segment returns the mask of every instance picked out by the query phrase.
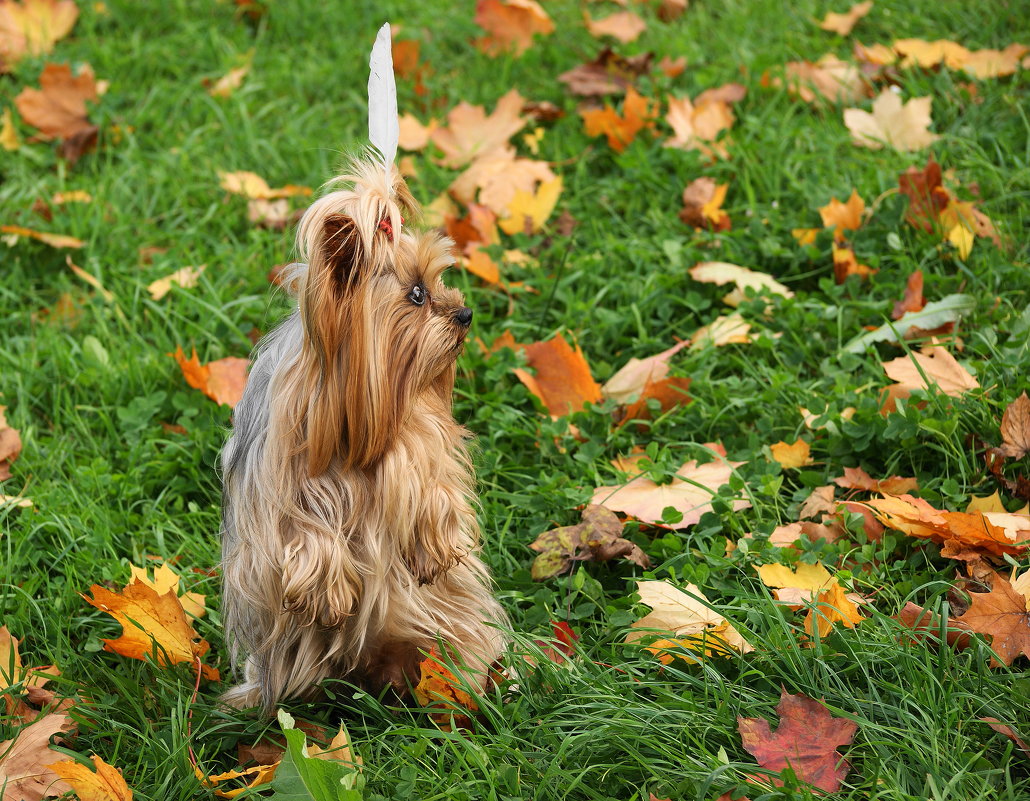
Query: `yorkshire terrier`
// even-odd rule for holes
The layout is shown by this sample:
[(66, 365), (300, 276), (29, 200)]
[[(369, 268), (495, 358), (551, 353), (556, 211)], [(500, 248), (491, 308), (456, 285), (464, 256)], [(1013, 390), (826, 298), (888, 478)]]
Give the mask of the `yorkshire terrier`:
[(225, 702), (243, 708), (258, 706), (267, 714), (284, 698), (313, 698), (324, 679), (343, 678), (375, 692), (389, 686), (403, 694), (417, 679), (419, 661), (441, 640), (454, 661), (482, 684), (504, 645), (505, 614), (491, 594), (489, 572), (479, 557), (473, 471), (467, 446), (469, 432), (453, 420), (451, 403), (456, 367), (473, 315), (460, 292), (442, 284), (441, 273), (453, 262), (451, 241), (434, 231), (414, 232), (405, 223), (418, 215), (417, 205), (389, 156), (380, 160), (373, 151), (330, 183), (346, 185), (314, 201), (300, 222), (297, 239), (301, 259), (289, 281), (299, 307), (259, 343), (244, 395), (234, 411), (234, 430), (223, 451), (223, 620), (234, 663), (242, 665), (242, 682), (223, 695)]

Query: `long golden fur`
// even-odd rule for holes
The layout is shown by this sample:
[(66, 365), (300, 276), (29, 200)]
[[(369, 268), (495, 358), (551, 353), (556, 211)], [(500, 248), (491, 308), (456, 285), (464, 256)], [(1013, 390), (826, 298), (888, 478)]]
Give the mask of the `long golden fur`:
[[(235, 663), (243, 663), (243, 681), (225, 694), (224, 701), (239, 707), (260, 706), (267, 714), (285, 697), (312, 697), (323, 678), (347, 678), (376, 691), (388, 683), (402, 690), (424, 652), (442, 638), (460, 661), (481, 674), (503, 649), (505, 615), (490, 593), (488, 571), (477, 555), (479, 535), (474, 508), (474, 477), (466, 445), (468, 433), (452, 419), (451, 404), (456, 359), (462, 348), (471, 315), (459, 292), (443, 285), (440, 274), (452, 262), (450, 241), (434, 232), (414, 233), (401, 221), (418, 213), (413, 198), (395, 170), (388, 188), (381, 163), (355, 161), (351, 173), (333, 180), (345, 186), (320, 198), (307, 211), (297, 232), (302, 261), (291, 281), (299, 308), (260, 343), (245, 394), (234, 411), (234, 431), (223, 451), (223, 620)], [(429, 295), (421, 307), (409, 299), (419, 283)]]

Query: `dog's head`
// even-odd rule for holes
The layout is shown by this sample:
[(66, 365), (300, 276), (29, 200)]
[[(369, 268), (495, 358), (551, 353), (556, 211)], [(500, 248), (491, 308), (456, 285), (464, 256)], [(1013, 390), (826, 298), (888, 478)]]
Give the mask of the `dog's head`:
[(305, 434), (309, 475), (320, 475), (337, 457), (345, 467), (367, 468), (387, 452), (413, 401), (432, 392), (449, 409), (456, 359), (461, 351), (473, 315), (460, 292), (442, 284), (441, 274), (453, 261), (451, 240), (435, 232), (413, 232), (401, 219), (413, 220), (419, 211), (405, 183), (395, 170), (391, 172), (392, 192), (388, 190), (382, 163), (354, 162), (351, 173), (333, 182), (350, 185), (318, 199), (306, 212), (298, 231), (299, 248), (309, 267), (296, 286), (305, 337), (305, 363), (310, 391)]

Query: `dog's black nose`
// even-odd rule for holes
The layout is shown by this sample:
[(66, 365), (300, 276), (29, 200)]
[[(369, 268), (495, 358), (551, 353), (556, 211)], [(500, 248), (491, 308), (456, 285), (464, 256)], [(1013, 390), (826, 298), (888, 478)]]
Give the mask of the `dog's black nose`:
[(473, 312), (471, 308), (463, 307), (457, 311), (455, 318), (460, 325), (467, 327), (470, 325), (473, 317)]

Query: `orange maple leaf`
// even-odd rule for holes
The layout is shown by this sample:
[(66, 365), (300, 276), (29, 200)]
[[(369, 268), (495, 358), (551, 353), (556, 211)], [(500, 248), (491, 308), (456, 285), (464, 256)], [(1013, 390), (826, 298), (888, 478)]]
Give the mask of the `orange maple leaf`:
[(489, 153), (506, 144), (510, 138), (524, 126), (527, 120), (521, 113), (525, 101), (516, 89), (512, 89), (498, 100), (493, 112), (488, 116), (482, 106), (475, 106), (463, 101), (447, 114), (447, 125), (439, 127), (430, 134), (432, 142), (444, 152), (444, 158), (440, 161), (444, 166), (455, 168), (464, 166), (479, 156)]
[(460, 681), (440, 657), (435, 647), (420, 664), (420, 680), (413, 690), (414, 695), (420, 706), (441, 711), (433, 715), (433, 719), (446, 730), (450, 730), (451, 722), (459, 728), (470, 728), (472, 724), (471, 716), (465, 713), (476, 713), (479, 709), (476, 699), (464, 689)]
[(98, 130), (88, 119), (86, 101), (97, 101), (99, 94), (93, 72), (89, 65), (83, 65), (77, 75), (73, 75), (69, 65), (47, 63), (40, 77), (40, 89), (26, 88), (15, 97), (15, 105), (25, 122), (39, 130), (39, 138), (44, 140), (63, 139), (59, 153), (72, 164), (85, 152), (95, 146)]
[(515, 374), (531, 393), (540, 399), (554, 418), (582, 409), (586, 403), (599, 403), (601, 399), (601, 389), (591, 375), (588, 363), (578, 345), (573, 349), (560, 333), (550, 340), (521, 346), (526, 354), (528, 366), (536, 371), (534, 375), (520, 368), (515, 369)]
[(617, 152), (622, 153), (643, 128), (651, 126), (656, 110), (653, 102), (637, 93), (633, 87), (628, 87), (621, 115), (606, 103), (604, 110), (587, 110), (579, 112), (584, 121), (586, 134), (592, 137), (602, 135), (606, 135), (609, 146)]
[(532, 45), (534, 34), (548, 35), (555, 30), (554, 23), (543, 8), (533, 0), (477, 0), (474, 22), (487, 31), (487, 35), (474, 41), (478, 49), (490, 55), (497, 55), (504, 52), (513, 52), (516, 56), (520, 55)]
[(242, 396), (246, 383), (249, 360), (235, 357), (225, 358), (203, 365), (199, 361), (195, 348), (190, 359), (186, 358), (180, 345), (174, 354), (167, 354), (177, 361), (188, 384), (192, 387), (200, 390), (207, 396), (218, 404), (224, 404), (234, 407)]
[(682, 198), (684, 206), (679, 213), (680, 219), (685, 223), (697, 229), (705, 229), (717, 231), (723, 231), (731, 229), (731, 221), (728, 214), (722, 207), (729, 184), (718, 184), (710, 177), (701, 177), (690, 183), (684, 190)]
[[(135, 579), (119, 594), (98, 585), (91, 586), (92, 598), (83, 595), (84, 599), (94, 607), (111, 615), (123, 626), (122, 636), (114, 640), (103, 639), (105, 650), (124, 656), (145, 661), (155, 651), (155, 643), (159, 646), (157, 656), (159, 665), (186, 663), (199, 664), (210, 645), (200, 638), (188, 622), (181, 603), (173, 589), (160, 596), (154, 589)], [(207, 665), (200, 665), (201, 673), (208, 679), (216, 680), (220, 677), (217, 669)]]
[(856, 230), (862, 226), (865, 202), (858, 194), (854, 189), (846, 202), (842, 202), (833, 197), (828, 204), (818, 209), (825, 229), (834, 227), (834, 239), (842, 242), (844, 230)]
[(993, 573), (992, 588), (990, 593), (969, 593), (971, 601), (970, 609), (956, 620), (976, 632), (990, 635), (992, 648), (998, 656), (992, 659), (992, 665), (1002, 664), (1009, 665), (1021, 654), (1030, 657), (1030, 613), (1027, 609), (1027, 599), (1015, 590), (1009, 582)]
[(810, 445), (802, 439), (797, 439), (794, 443), (778, 442), (769, 447), (774, 460), (780, 464), (784, 469), (794, 469), (813, 464), (810, 454)]

